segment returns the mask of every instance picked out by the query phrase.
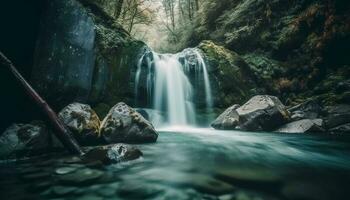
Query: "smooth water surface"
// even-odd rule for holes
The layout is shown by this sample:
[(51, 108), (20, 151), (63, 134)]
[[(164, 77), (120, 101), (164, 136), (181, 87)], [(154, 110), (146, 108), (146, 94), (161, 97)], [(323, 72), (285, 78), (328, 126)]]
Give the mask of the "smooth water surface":
[(350, 171), (350, 139), (345, 137), (286, 134), (253, 133), (234, 131), (218, 131), (207, 129), (174, 128), (160, 131), (157, 143), (137, 146), (144, 152), (143, 158), (130, 162), (112, 165), (106, 167), (93, 163), (88, 166), (80, 164), (72, 157), (53, 155), (19, 163), (2, 164), (1, 171), (1, 194), (4, 199), (138, 199), (243, 199), (348, 199), (349, 195)]

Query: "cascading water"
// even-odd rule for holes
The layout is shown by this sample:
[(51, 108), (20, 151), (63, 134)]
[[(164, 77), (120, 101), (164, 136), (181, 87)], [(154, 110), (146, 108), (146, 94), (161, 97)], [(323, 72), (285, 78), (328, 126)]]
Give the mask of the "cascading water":
[[(198, 49), (186, 49), (182, 52), (177, 54), (160, 54), (153, 52), (146, 52), (140, 59), (135, 77), (135, 93), (136, 99), (140, 96), (139, 92), (139, 88), (146, 88), (148, 106), (157, 112), (165, 113), (165, 120), (161, 121), (159, 115), (150, 114), (149, 118), (154, 123), (156, 127), (165, 126), (192, 126), (196, 125), (196, 119), (194, 95), (194, 87), (189, 78), (194, 71), (194, 78), (192, 81), (199, 85), (204, 86), (200, 89), (204, 89), (206, 106), (209, 111), (212, 107), (213, 103), (209, 78), (207, 67)], [(143, 75), (144, 79), (141, 84), (141, 73)], [(147, 85), (144, 87), (139, 84)], [(136, 105), (138, 104), (136, 100)]]

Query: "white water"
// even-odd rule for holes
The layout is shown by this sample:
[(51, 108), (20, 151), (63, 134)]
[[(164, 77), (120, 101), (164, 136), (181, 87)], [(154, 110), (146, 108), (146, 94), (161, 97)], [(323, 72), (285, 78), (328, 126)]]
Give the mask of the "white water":
[[(153, 102), (149, 106), (153, 109), (165, 113), (164, 120), (160, 123), (158, 118), (154, 120), (151, 115), (150, 120), (159, 127), (164, 126), (196, 126), (196, 115), (194, 101), (193, 97), (194, 93), (193, 87), (188, 77), (190, 74), (191, 70), (195, 72), (195, 80), (197, 85), (202, 85), (205, 92), (206, 107), (208, 110), (212, 108), (213, 103), (209, 78), (207, 67), (201, 55), (197, 49), (187, 49), (182, 52), (177, 54), (158, 54), (154, 52), (151, 54), (148, 52), (144, 55), (140, 59), (135, 77), (135, 93), (136, 99), (139, 95), (141, 73), (147, 73), (146, 80), (143, 84), (146, 84), (148, 102)], [(180, 58), (184, 58), (184, 64), (180, 63)], [(152, 55), (151, 59), (149, 55)]]

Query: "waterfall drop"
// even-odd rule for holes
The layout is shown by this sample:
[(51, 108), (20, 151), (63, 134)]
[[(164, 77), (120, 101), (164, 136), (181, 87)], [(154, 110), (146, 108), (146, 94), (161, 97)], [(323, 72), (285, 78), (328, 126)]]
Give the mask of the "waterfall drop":
[[(149, 118), (157, 128), (163, 126), (196, 126), (196, 106), (194, 97), (195, 93), (194, 89), (203, 90), (205, 94), (205, 106), (208, 111), (212, 108), (213, 104), (211, 88), (207, 67), (198, 49), (190, 48), (176, 54), (159, 54), (148, 50), (139, 60), (135, 77), (135, 105), (139, 106), (137, 99), (147, 96), (146, 100), (148, 109), (144, 109), (149, 114)], [(139, 92), (140, 88), (144, 89), (147, 95)], [(163, 115), (163, 117), (158, 116)]]

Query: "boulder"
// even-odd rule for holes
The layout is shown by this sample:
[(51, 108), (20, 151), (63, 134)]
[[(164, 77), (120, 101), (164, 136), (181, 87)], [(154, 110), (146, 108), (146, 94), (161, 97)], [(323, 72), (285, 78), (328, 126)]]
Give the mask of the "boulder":
[(0, 137), (0, 158), (15, 158), (18, 156), (24, 156), (34, 154), (41, 152), (49, 147), (50, 142), (50, 135), (47, 128), (43, 123), (39, 122), (33, 122), (29, 124), (14, 124), (5, 130), (5, 131)]
[(329, 130), (330, 132), (334, 134), (339, 133), (350, 133), (350, 123), (346, 123), (348, 124), (343, 124), (330, 129)]
[(95, 148), (91, 150), (87, 153), (85, 157), (85, 161), (91, 160), (94, 161), (99, 160), (105, 164), (109, 164), (127, 161), (134, 160), (142, 156), (142, 152), (138, 149), (129, 145), (120, 144), (116, 144), (114, 145), (104, 146)]
[[(339, 104), (341, 105), (330, 106), (326, 108), (328, 114), (325, 120), (325, 125), (327, 129), (332, 129), (341, 125), (345, 124), (350, 123), (350, 105), (343, 104)], [(338, 129), (333, 129), (336, 130)]]
[(304, 119), (315, 119), (321, 117), (323, 113), (322, 114), (323, 110), (321, 106), (321, 105), (314, 100), (310, 100), (305, 102), (288, 109), (288, 110), (291, 114), (291, 119), (294, 121)]
[(105, 103), (112, 106), (122, 98), (129, 102), (133, 102), (134, 79), (136, 71), (136, 66), (140, 55), (145, 48), (145, 44), (132, 38), (115, 19), (117, 6), (121, 2), (118, 0), (68, 0), (64, 1), (58, 0), (51, 0), (46, 3), (40, 27), (36, 49), (34, 55), (34, 65), (32, 76), (32, 83), (35, 88), (48, 102), (48, 103), (56, 108), (60, 108), (74, 101), (100, 103)]
[(101, 142), (99, 140), (100, 137), (99, 132), (100, 122), (99, 118), (95, 112), (89, 105), (78, 103), (73, 103), (68, 105), (59, 112), (58, 116), (65, 124), (70, 130), (74, 136), (81, 145), (95, 145)]
[(323, 125), (323, 120), (321, 119), (304, 119), (296, 121), (284, 125), (275, 131), (275, 132), (286, 133), (300, 133), (319, 132), (324, 132)]
[(278, 98), (274, 96), (264, 95), (257, 95), (252, 98), (242, 106), (237, 109), (239, 117), (239, 123), (238, 128), (242, 130), (253, 131), (271, 131), (282, 125), (288, 121), (290, 117), (289, 113), (281, 102)]
[(120, 102), (113, 107), (102, 122), (100, 130), (103, 137), (107, 143), (143, 143), (156, 142), (158, 135), (154, 128), (152, 124), (148, 121), (140, 114), (126, 104), (122, 102)]
[(211, 123), (211, 126), (216, 129), (224, 129), (222, 130), (229, 129), (233, 129), (238, 125), (239, 121), (239, 115), (237, 111), (235, 110), (240, 106), (237, 104), (235, 104), (224, 111), (216, 120)]

